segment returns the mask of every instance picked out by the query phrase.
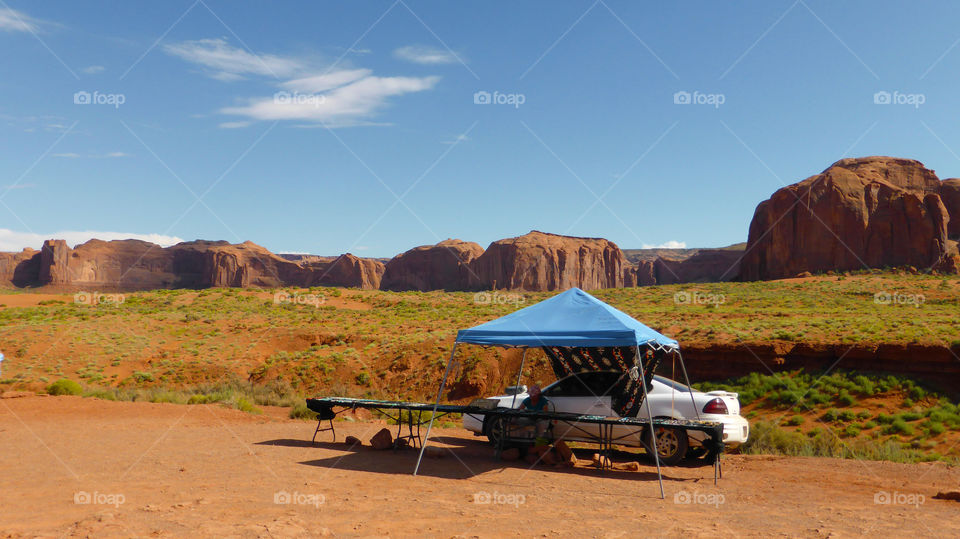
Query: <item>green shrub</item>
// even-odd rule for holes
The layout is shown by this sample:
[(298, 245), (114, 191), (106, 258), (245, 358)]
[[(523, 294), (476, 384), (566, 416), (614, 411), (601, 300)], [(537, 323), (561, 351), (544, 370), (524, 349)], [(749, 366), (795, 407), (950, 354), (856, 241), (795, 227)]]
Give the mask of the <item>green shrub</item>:
[(76, 382), (65, 378), (56, 381), (48, 386), (46, 390), (49, 395), (76, 395), (78, 396), (83, 394), (83, 388)]
[(805, 420), (803, 416), (799, 415), (795, 415), (789, 419), (786, 424), (790, 426), (798, 426), (803, 424)]
[(856, 418), (856, 414), (850, 410), (846, 410), (842, 412), (838, 416), (841, 421), (848, 422), (852, 421)]
[(898, 418), (883, 429), (884, 434), (894, 434), (913, 435), (914, 431), (913, 427), (902, 419)]
[(828, 422), (834, 422), (838, 420), (840, 413), (836, 408), (831, 408), (823, 415), (821, 419)]
[(262, 413), (262, 411), (245, 398), (241, 397), (236, 400), (235, 407), (239, 410), (244, 412), (258, 414)]
[(899, 415), (899, 417), (905, 421), (910, 422), (918, 420), (922, 418), (924, 414), (917, 412), (906, 412)]
[(289, 414), (290, 419), (300, 419), (313, 421), (317, 420), (317, 414), (309, 409), (304, 402), (300, 402), (291, 407)]
[(90, 390), (84, 393), (83, 396), (89, 398), (97, 398), (102, 400), (117, 401), (117, 396), (115, 391), (108, 390), (104, 389), (93, 389), (95, 390)]
[(866, 421), (868, 422), (863, 423), (862, 428), (868, 430), (877, 427), (877, 423), (873, 421)]
[(946, 429), (943, 423), (931, 421), (928, 421), (925, 425), (930, 434), (935, 436), (944, 433)]
[(153, 374), (148, 372), (139, 371), (135, 371), (132, 375), (132, 377), (136, 382), (140, 383), (153, 381)]
[(842, 389), (837, 398), (837, 402), (844, 406), (851, 406), (855, 404), (856, 400), (846, 389)]

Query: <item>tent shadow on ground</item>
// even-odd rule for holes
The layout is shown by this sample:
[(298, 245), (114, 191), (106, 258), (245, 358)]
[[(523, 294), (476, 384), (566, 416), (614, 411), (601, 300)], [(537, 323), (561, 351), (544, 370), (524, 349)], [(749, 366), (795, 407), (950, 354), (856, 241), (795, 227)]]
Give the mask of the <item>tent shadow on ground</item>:
[[(447, 447), (442, 458), (424, 458), (418, 475), (451, 479), (466, 479), (488, 473), (499, 473), (509, 469), (527, 469), (548, 473), (559, 473), (627, 480), (657, 481), (656, 469), (644, 463), (642, 471), (602, 470), (590, 467), (579, 467), (571, 468), (529, 464), (524, 461), (503, 461), (494, 459), (491, 448), (479, 443), (486, 451), (473, 451)], [(261, 442), (257, 445), (274, 445), (296, 447), (315, 447), (319, 449), (336, 450), (341, 454), (324, 458), (298, 462), (303, 465), (324, 468), (399, 475), (412, 475), (419, 451), (411, 448), (396, 450), (375, 450), (368, 446), (347, 446), (343, 443), (321, 442), (314, 443), (283, 439)], [(676, 477), (669, 473), (669, 468), (664, 468), (664, 479), (681, 482), (696, 481), (700, 478)], [(575, 452), (580, 460), (587, 460), (596, 451), (578, 448)], [(613, 452), (613, 462), (622, 462), (618, 452)]]

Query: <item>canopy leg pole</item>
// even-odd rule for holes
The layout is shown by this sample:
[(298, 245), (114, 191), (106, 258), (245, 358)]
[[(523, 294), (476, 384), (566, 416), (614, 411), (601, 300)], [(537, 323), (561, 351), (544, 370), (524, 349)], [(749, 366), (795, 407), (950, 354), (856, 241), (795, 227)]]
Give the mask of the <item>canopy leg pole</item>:
[(689, 389), (689, 393), (692, 405), (695, 412), (698, 420), (700, 420), (700, 413), (697, 407), (694, 399), (693, 390), (685, 365), (682, 354), (678, 349), (675, 352), (679, 358), (683, 374), (684, 374), (685, 382)]
[(657, 468), (658, 479), (661, 495), (661, 499), (665, 499), (660, 463), (655, 430), (653, 420), (645, 379), (645, 375), (641, 358), (639, 346), (636, 346), (636, 361), (639, 366), (640, 379), (644, 397), (644, 404), (646, 405), (648, 418), (650, 422), (651, 444), (651, 448)]
[(457, 347), (457, 343), (455, 342), (448, 361), (444, 375), (431, 416), (426, 433), (421, 443), (421, 450), (418, 457), (413, 475), (416, 476), (423, 457), (433, 423), (436, 416), (436, 412), (445, 387), (448, 376), (449, 375)]
[[(522, 378), (523, 369), (528, 348), (524, 347), (516, 381), (515, 387), (519, 386)], [(511, 409), (515, 408), (516, 392), (514, 392), (513, 397), (511, 404)]]

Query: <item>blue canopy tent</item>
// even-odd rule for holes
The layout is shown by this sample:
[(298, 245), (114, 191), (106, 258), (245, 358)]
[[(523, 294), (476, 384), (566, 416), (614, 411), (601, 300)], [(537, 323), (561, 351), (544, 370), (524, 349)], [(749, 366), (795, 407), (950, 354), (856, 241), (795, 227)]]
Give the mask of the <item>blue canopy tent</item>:
[(486, 323), (458, 332), (456, 343), (468, 343), (489, 346), (514, 347), (569, 346), (587, 347), (655, 345), (666, 348), (679, 349), (678, 342), (655, 331), (623, 312), (601, 301), (579, 288), (572, 288), (551, 298)]
[[(645, 378), (653, 375), (640, 366), (641, 347), (668, 353), (680, 353), (677, 341), (660, 334), (623, 312), (607, 304), (578, 288), (572, 288), (551, 298), (480, 325), (459, 331), (437, 396), (436, 407), (441, 399), (457, 347), (461, 343), (524, 349), (517, 380), (518, 386), (528, 348), (542, 348), (546, 351), (552, 348), (582, 348), (621, 347), (631, 351), (632, 366), (626, 366), (634, 380), (639, 379), (645, 401), (647, 396), (647, 385)], [(658, 447), (649, 405), (647, 411), (651, 424), (652, 447)], [(659, 475), (660, 467), (658, 451), (652, 451)], [(427, 429), (424, 448), (432, 426), (432, 420)], [(661, 477), (660, 485), (662, 497), (663, 490)]]

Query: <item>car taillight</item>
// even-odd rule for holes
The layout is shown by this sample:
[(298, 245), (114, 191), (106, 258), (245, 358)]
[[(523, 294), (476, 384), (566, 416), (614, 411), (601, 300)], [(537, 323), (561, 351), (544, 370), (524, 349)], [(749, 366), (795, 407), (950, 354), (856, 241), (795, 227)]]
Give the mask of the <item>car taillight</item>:
[(728, 409), (724, 401), (720, 398), (715, 398), (707, 403), (702, 410), (706, 414), (728, 414)]

